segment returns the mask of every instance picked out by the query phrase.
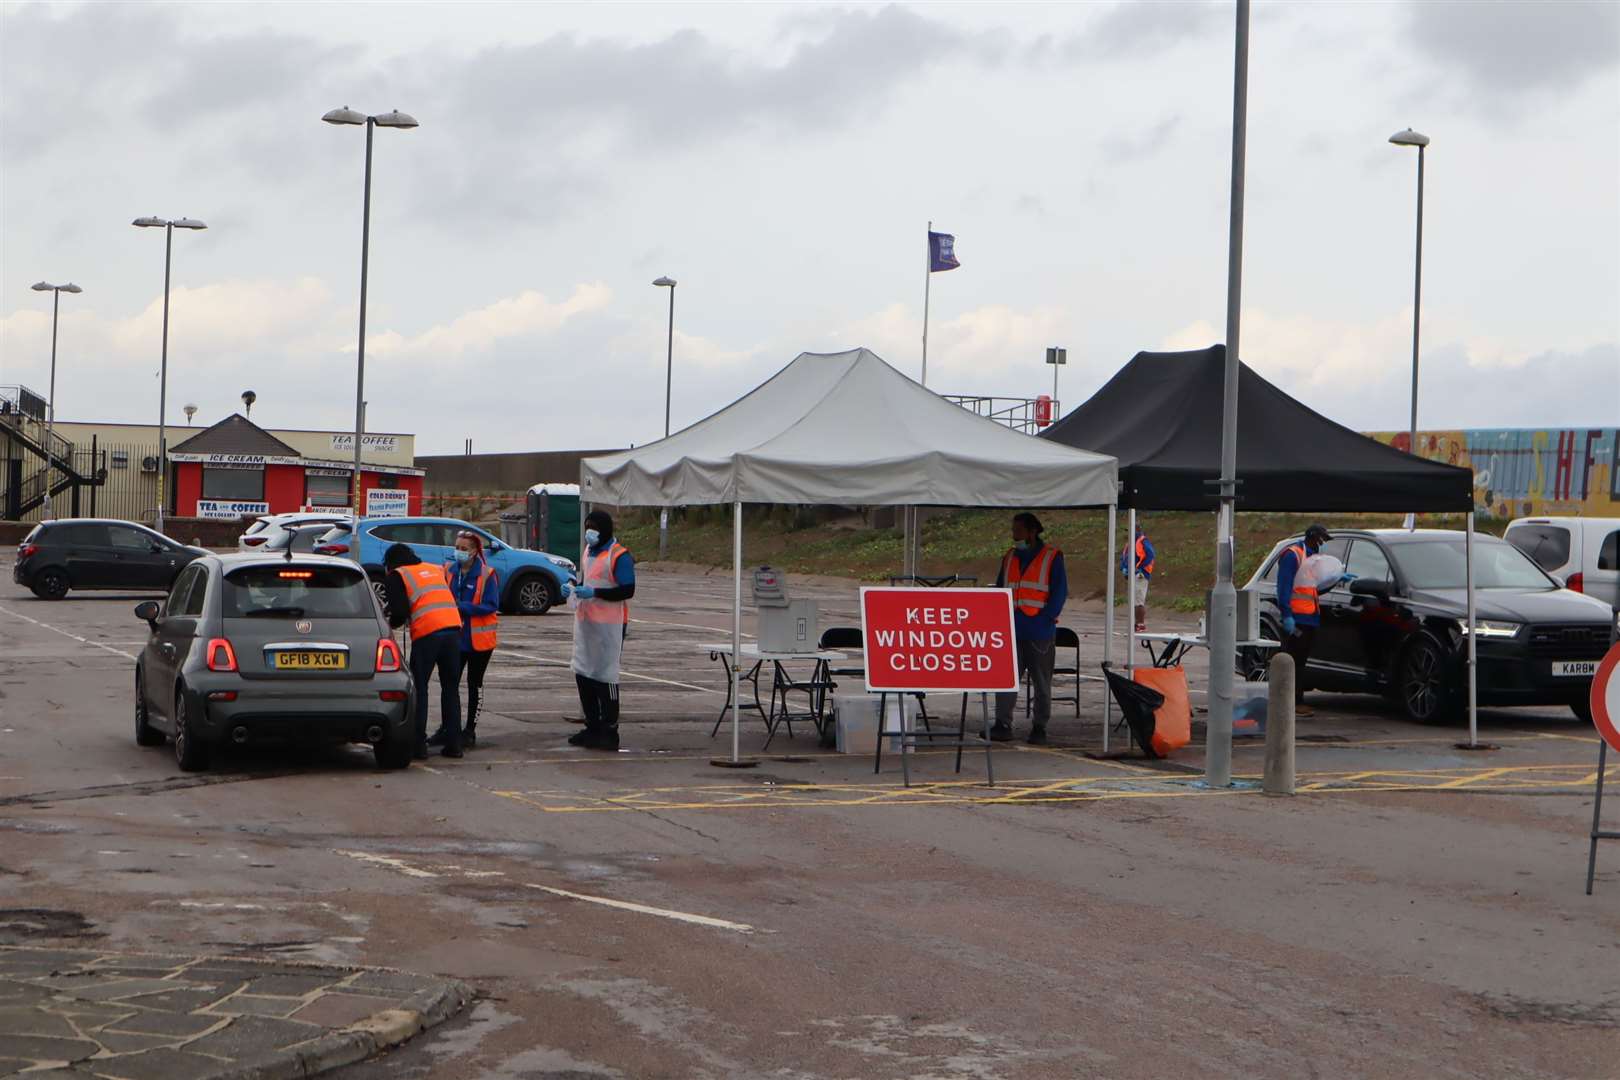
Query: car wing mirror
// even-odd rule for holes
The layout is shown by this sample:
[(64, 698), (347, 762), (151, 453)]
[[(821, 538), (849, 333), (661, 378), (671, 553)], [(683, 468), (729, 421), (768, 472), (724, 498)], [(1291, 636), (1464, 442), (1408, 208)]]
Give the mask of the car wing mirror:
[(162, 616), (162, 605), (157, 601), (148, 600), (137, 605), (134, 609), (135, 616), (145, 621), (155, 630), (158, 619)]
[(1350, 583), (1349, 590), (1353, 596), (1368, 596), (1388, 601), (1392, 593), (1390, 583), (1384, 580), (1366, 579), (1356, 579)]

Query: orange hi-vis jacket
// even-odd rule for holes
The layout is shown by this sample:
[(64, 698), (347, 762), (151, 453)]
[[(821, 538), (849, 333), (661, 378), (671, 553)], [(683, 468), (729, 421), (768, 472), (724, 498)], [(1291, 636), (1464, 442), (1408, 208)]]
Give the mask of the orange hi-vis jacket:
[(1290, 612), (1295, 615), (1313, 616), (1319, 614), (1318, 591), (1314, 586), (1300, 584), (1298, 574), (1309, 554), (1303, 544), (1295, 544), (1286, 550), (1293, 552), (1298, 560), (1297, 564), (1295, 582), (1289, 601)]
[[(469, 620), (471, 644), (474, 652), (483, 652), (493, 650), (497, 647), (499, 615), (492, 612), (484, 615), (472, 615)], [(473, 601), (474, 605), (481, 604), (485, 587), (495, 576), (495, 569), (485, 564), (482, 569), (474, 591)]]
[(1020, 567), (1016, 549), (1009, 549), (1004, 558), (1002, 578), (1006, 586), (1012, 590), (1015, 607), (1026, 616), (1037, 616), (1045, 607), (1050, 594), (1051, 569), (1056, 558), (1061, 555), (1061, 551), (1051, 544), (1045, 544), (1026, 567)]
[(1135, 542), (1136, 554), (1136, 565), (1137, 571), (1150, 576), (1154, 568), (1155, 562), (1147, 559), (1146, 550), (1146, 537), (1138, 536)]
[(412, 641), (446, 629), (459, 629), (462, 625), (457, 603), (442, 567), (428, 563), (419, 563), (398, 568), (409, 600), (410, 610), (409, 628)]
[[(615, 586), (614, 565), (619, 556), (626, 553), (627, 549), (614, 540), (598, 555), (585, 554), (585, 571), (582, 582), (594, 588), (611, 588)], [(590, 622), (628, 624), (629, 618), (629, 605), (627, 601), (612, 602), (593, 599), (579, 601), (576, 611), (577, 620)]]

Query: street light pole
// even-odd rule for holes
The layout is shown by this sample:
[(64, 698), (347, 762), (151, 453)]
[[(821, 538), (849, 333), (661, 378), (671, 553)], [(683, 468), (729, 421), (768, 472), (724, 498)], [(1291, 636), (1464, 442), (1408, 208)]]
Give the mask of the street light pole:
[[(668, 324), (666, 361), (666, 403), (664, 433), (665, 438), (669, 437), (671, 429), (673, 330), (673, 310), (676, 280), (666, 276), (662, 276), (653, 282), (655, 286), (669, 289)], [(660, 527), (659, 554), (661, 559), (667, 558), (668, 540), (668, 522), (669, 512), (667, 506), (660, 511)]]
[(1418, 151), (1413, 330), (1412, 349), (1412, 377), (1409, 428), (1409, 452), (1415, 455), (1419, 453), (1417, 428), (1421, 294), (1421, 278), (1423, 235), (1424, 173), (1426, 147), (1431, 140), (1426, 136), (1409, 128), (1390, 136), (1389, 143), (1400, 146), (1415, 146)]
[(1211, 788), (1230, 788), (1234, 680), (1236, 657), (1236, 601), (1234, 581), (1235, 544), (1236, 458), (1240, 350), (1240, 330), (1244, 200), (1246, 173), (1246, 117), (1250, 2), (1237, 0), (1236, 19), (1225, 362), (1215, 581), (1209, 610), (1210, 688), (1206, 743), (1205, 783)]
[(323, 121), (335, 125), (364, 125), (366, 133), (363, 198), (362, 251), (360, 282), (356, 401), (352, 487), (353, 508), (356, 519), (362, 515), (362, 456), (365, 419), (364, 382), (369, 256), (369, 229), (374, 128), (378, 126), (409, 129), (419, 126), (414, 118), (397, 110), (382, 115), (364, 115), (344, 105), (323, 115)]
[(71, 282), (64, 285), (54, 285), (41, 281), (30, 287), (35, 291), (53, 291), (53, 310), (51, 356), (46, 442), (46, 467), (42, 509), (44, 520), (52, 520), (51, 489), (52, 456), (54, 452), (55, 383), (56, 371), (59, 304), (60, 293), (64, 291), (77, 294), (84, 290)]
[(166, 497), (165, 489), (167, 464), (166, 451), (166, 376), (172, 254), (172, 236), (174, 228), (201, 230), (207, 227), (202, 221), (186, 218), (167, 220), (150, 216), (136, 219), (132, 224), (138, 227), (161, 227), (165, 229), (165, 271), (160, 380), (160, 401), (157, 500), (155, 523), (158, 532), (163, 532)]

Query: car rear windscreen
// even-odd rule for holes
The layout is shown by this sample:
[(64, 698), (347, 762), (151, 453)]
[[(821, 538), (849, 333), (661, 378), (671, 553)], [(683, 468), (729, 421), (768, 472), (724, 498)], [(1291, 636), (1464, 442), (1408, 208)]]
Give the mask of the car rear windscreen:
[(1571, 545), (1571, 534), (1569, 529), (1554, 524), (1524, 524), (1512, 526), (1507, 532), (1505, 539), (1529, 556), (1543, 569), (1551, 571), (1563, 566), (1569, 561)]
[(363, 574), (343, 567), (292, 564), (264, 565), (240, 568), (227, 573), (224, 579), (222, 615), (226, 618), (361, 618), (374, 616), (374, 604), (369, 586)]

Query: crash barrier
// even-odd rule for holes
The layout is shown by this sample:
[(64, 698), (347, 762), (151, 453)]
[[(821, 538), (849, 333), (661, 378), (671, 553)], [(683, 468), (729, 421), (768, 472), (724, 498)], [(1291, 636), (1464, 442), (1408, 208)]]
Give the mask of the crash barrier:
[(1286, 653), (1278, 653), (1271, 660), (1269, 665), (1263, 784), (1262, 789), (1266, 795), (1295, 795), (1295, 706), (1296, 672), (1294, 658)]

